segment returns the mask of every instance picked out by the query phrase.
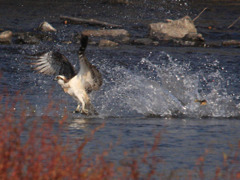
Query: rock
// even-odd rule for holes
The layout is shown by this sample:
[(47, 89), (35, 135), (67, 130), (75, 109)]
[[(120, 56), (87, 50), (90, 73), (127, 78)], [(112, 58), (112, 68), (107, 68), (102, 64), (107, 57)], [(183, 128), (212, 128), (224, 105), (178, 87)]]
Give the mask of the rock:
[(196, 33), (190, 33), (188, 34), (181, 39), (173, 39), (173, 42), (180, 45), (187, 46), (203, 46), (204, 44), (204, 37), (203, 39), (202, 34)]
[(194, 41), (180, 40), (182, 39), (178, 40), (174, 39), (173, 42), (176, 44), (184, 46), (194, 46), (199, 45)]
[(53, 26), (48, 23), (48, 22), (45, 21), (43, 22), (39, 25), (39, 30), (43, 31), (44, 32), (56, 32), (57, 31)]
[[(100, 39), (105, 39), (105, 38), (112, 42), (120, 44), (124, 43), (126, 44), (130, 42), (130, 38), (129, 32), (123, 29), (102, 29), (100, 30), (85, 30), (80, 34), (91, 37), (90, 40), (90, 42), (99, 42), (102, 40)], [(100, 42), (100, 46), (117, 46), (115, 45), (104, 45), (101, 43)]]
[(225, 40), (227, 41), (223, 41), (222, 44), (224, 46), (240, 46), (240, 41), (238, 40)]
[(17, 36), (17, 41), (16, 39), (15, 43), (20, 44), (38, 44), (40, 42), (40, 38), (35, 35), (35, 34), (28, 32), (26, 33), (18, 33)]
[(131, 43), (130, 42), (130, 37), (124, 36), (126, 37), (123, 37), (120, 41), (120, 43), (127, 44)]
[(115, 47), (119, 45), (118, 43), (108, 40), (104, 39), (102, 39), (101, 41), (100, 39), (99, 46), (100, 47)]
[(159, 44), (159, 42), (157, 41), (153, 41), (152, 44), (156, 46), (160, 45)]
[(222, 43), (219, 41), (211, 41), (207, 43), (206, 42), (205, 47), (215, 47), (216, 48), (217, 47), (218, 48), (222, 46)]
[(149, 25), (150, 29), (150, 37), (155, 38), (156, 38), (159, 40), (166, 40), (181, 39), (187, 36), (191, 37), (191, 35), (193, 39), (192, 40), (196, 39), (196, 37), (200, 36), (197, 32), (197, 30), (192, 20), (189, 16), (186, 16), (182, 18), (177, 20), (167, 20), (167, 22), (165, 22), (153, 23)]
[(190, 34), (186, 34), (183, 38), (183, 40), (190, 41), (195, 41), (204, 42), (204, 38), (203, 38), (202, 34), (198, 33), (188, 33)]
[(41, 42), (39, 41), (52, 41), (53, 39), (53, 37), (45, 34), (37, 33), (29, 32), (26, 32), (22, 33), (16, 33), (15, 35), (17, 38), (15, 42), (15, 43), (20, 44), (37, 44)]
[(126, 36), (130, 36), (128, 32), (129, 31), (127, 31), (123, 29), (110, 29), (106, 30), (86, 30), (82, 31), (82, 34), (86, 36), (99, 37), (106, 36), (104, 37), (109, 36), (113, 37)]
[(149, 45), (153, 43), (153, 40), (149, 38), (141, 38), (140, 39), (136, 39), (132, 42), (135, 44), (140, 45)]
[(95, 41), (89, 40), (88, 44), (91, 45), (98, 45), (100, 43)]
[(5, 32), (1, 32), (0, 35), (0, 43), (9, 44), (12, 42), (12, 35), (13, 35), (12, 31), (3, 31)]

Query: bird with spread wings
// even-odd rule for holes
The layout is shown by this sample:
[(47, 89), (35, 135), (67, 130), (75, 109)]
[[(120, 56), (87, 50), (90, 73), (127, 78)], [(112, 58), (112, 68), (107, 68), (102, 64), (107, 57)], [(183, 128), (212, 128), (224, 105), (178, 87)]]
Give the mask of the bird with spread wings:
[(81, 46), (78, 52), (78, 54), (80, 65), (80, 70), (76, 74), (76, 72), (72, 65), (66, 57), (60, 53), (51, 51), (40, 55), (36, 55), (31, 58), (34, 62), (32, 64), (37, 72), (48, 75), (56, 75), (55, 80), (57, 80), (58, 84), (63, 88), (64, 92), (68, 94), (74, 98), (78, 102), (78, 106), (74, 112), (79, 112), (86, 115), (90, 115), (97, 114), (92, 104), (90, 99), (89, 94), (93, 91), (99, 90), (102, 84), (102, 76), (98, 69), (93, 65), (89, 62), (85, 55), (85, 50), (87, 46), (88, 42), (88, 36), (83, 36), (82, 34), (81, 41)]

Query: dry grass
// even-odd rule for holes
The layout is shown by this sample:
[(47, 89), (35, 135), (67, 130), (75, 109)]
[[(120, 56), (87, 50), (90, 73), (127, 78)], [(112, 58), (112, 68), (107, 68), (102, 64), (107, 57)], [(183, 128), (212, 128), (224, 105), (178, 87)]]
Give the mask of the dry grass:
[[(60, 131), (64, 130), (65, 123), (67, 116), (65, 115), (57, 121), (46, 115), (41, 116), (41, 121), (32, 118), (26, 110), (29, 105), (19, 96), (15, 99), (10, 100), (4, 96), (0, 96), (0, 116), (1, 120), (0, 125), (0, 179), (8, 180), (16, 180), (21, 179), (28, 180), (32, 180), (79, 179), (87, 179), (91, 180), (106, 179), (181, 179), (183, 178), (174, 171), (167, 175), (159, 171), (158, 167), (159, 163), (163, 163), (163, 160), (154, 155), (158, 148), (160, 143), (161, 137), (160, 133), (156, 135), (152, 148), (146, 148), (145, 152), (141, 157), (128, 159), (126, 164), (116, 163), (106, 160), (113, 147), (111, 147), (100, 154), (84, 154), (84, 148), (94, 137), (95, 132), (104, 127), (104, 124), (93, 130), (81, 141), (76, 141), (76, 147), (72, 149), (67, 138), (60, 138)], [(212, 179), (240, 179), (240, 157), (239, 153), (240, 149), (240, 143), (239, 141), (238, 149), (231, 154), (223, 154), (223, 165), (216, 167), (215, 177)], [(187, 170), (183, 179), (208, 179), (205, 174), (203, 168), (208, 154), (208, 150), (196, 160), (196, 165), (193, 170)], [(56, 110), (51, 102), (46, 109), (44, 114), (48, 114), (48, 112)], [(144, 173), (141, 169), (142, 166), (147, 167)], [(19, 111), (16, 111), (15, 107), (21, 107)], [(54, 127), (57, 124), (59, 127), (57, 131)], [(127, 156), (127, 152), (124, 154)]]

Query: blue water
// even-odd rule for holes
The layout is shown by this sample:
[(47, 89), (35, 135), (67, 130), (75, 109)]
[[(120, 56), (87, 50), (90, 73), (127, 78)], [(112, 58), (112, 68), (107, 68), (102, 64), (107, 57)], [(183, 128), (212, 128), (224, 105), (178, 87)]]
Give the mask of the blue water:
[[(53, 79), (54, 78), (34, 73), (27, 64), (26, 55), (53, 49), (57, 50), (66, 55), (73, 64), (78, 68), (76, 51), (80, 45), (75, 43), (68, 45), (61, 42), (73, 36), (68, 32), (76, 32), (78, 28), (82, 30), (87, 27), (77, 26), (64, 26), (54, 23), (60, 30), (57, 35), (59, 42), (43, 42), (37, 45), (0, 45), (0, 69), (2, 74), (0, 92), (4, 93), (6, 87), (11, 98), (15, 96), (19, 90), (32, 107), (25, 107), (36, 112), (32, 118), (37, 118), (44, 114), (43, 110), (52, 99), (60, 108), (55, 112), (50, 112), (50, 116), (56, 119), (60, 119), (65, 109), (69, 117), (65, 125), (67, 130), (64, 135), (71, 137), (74, 147), (75, 139), (87, 135), (90, 131), (104, 123), (105, 127), (96, 132), (93, 140), (87, 146), (85, 150), (87, 155), (105, 150), (113, 142), (113, 149), (108, 158), (111, 161), (122, 164), (127, 163), (129, 157), (141, 157), (146, 148), (151, 148), (156, 134), (161, 133), (161, 140), (155, 155), (163, 160), (158, 167), (159, 171), (168, 173), (173, 171), (184, 173), (195, 168), (197, 158), (208, 151), (204, 166), (207, 177), (214, 177), (215, 168), (223, 164), (223, 153), (232, 153), (237, 147), (240, 136), (240, 92), (240, 57), (239, 48), (231, 47), (219, 47), (213, 48), (191, 47), (155, 46), (141, 46), (125, 45), (114, 48), (101, 48), (92, 45), (88, 47), (86, 54), (90, 61), (99, 68), (103, 75), (104, 81), (101, 91), (95, 92), (90, 96), (99, 115), (94, 117), (72, 114), (76, 104), (70, 96), (66, 95)], [(207, 100), (207, 105), (202, 106), (194, 101), (198, 99)], [(30, 29), (26, 23), (22, 24), (22, 29)], [(9, 22), (9, 27), (13, 28), (14, 20)], [(166, 9), (162, 9), (165, 15), (169, 14)], [(208, 31), (204, 31), (207, 37), (211, 35)], [(26, 14), (25, 19), (31, 22)], [(192, 10), (188, 8), (184, 9), (188, 12)], [(127, 150), (128, 156), (123, 155)], [(230, 37), (235, 37), (233, 32)], [(5, 28), (7, 23), (5, 19)], [(35, 15), (40, 18), (39, 14)]]

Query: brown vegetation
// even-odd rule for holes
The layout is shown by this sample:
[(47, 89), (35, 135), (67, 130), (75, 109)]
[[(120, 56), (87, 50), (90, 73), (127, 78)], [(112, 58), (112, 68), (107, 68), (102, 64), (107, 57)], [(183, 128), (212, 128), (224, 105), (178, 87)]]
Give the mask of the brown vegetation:
[[(0, 117), (1, 121), (0, 126), (0, 179), (9, 179), (13, 180), (24, 179), (44, 179), (97, 179), (150, 179), (154, 178), (163, 179), (176, 179), (181, 178), (175, 172), (171, 172), (169, 176), (157, 170), (158, 164), (163, 163), (162, 159), (154, 155), (159, 146), (161, 138), (161, 133), (156, 135), (152, 148), (146, 149), (144, 154), (140, 157), (136, 158), (127, 158), (127, 162), (123, 164), (112, 162), (107, 160), (108, 155), (114, 146), (109, 148), (99, 154), (84, 154), (84, 148), (94, 137), (95, 132), (104, 127), (104, 124), (94, 129), (83, 139), (76, 141), (76, 147), (70, 147), (68, 138), (61, 138), (60, 133), (65, 130), (67, 115), (63, 115), (63, 117), (58, 121), (46, 115), (51, 111), (55, 111), (56, 107), (51, 103), (46, 107), (44, 115), (41, 116), (40, 121), (32, 118), (31, 113), (26, 111), (27, 104), (25, 100), (18, 95), (16, 99), (9, 100), (9, 97), (0, 95)], [(216, 167), (216, 170), (214, 179), (240, 179), (239, 161), (240, 151), (240, 141), (238, 148), (234, 153), (229, 155), (223, 153), (223, 165)], [(206, 152), (196, 160), (196, 167), (192, 170), (186, 170), (185, 179), (202, 179), (206, 178), (203, 168), (208, 154), (208, 149)], [(147, 167), (145, 172), (140, 171), (143, 165)], [(59, 126), (58, 130), (54, 129), (55, 125)], [(19, 110), (15, 110), (17, 106)], [(127, 152), (124, 153), (127, 157)]]

